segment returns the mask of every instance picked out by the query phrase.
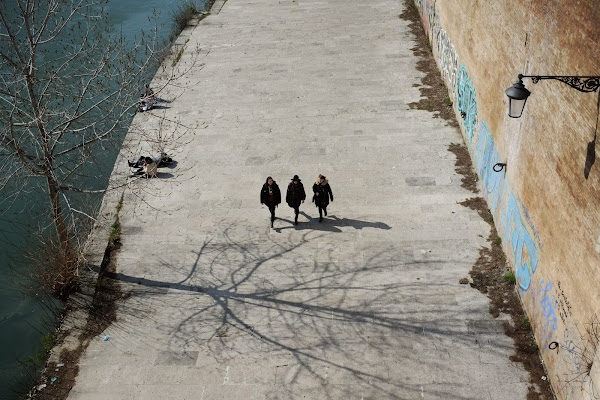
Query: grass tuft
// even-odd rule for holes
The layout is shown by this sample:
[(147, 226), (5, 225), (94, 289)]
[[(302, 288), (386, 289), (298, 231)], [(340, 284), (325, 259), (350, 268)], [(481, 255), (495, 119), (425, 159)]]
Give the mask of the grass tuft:
[(173, 25), (172, 30), (170, 36), (170, 41), (173, 42), (179, 35), (188, 25), (190, 21), (196, 17), (200, 12), (200, 11), (196, 5), (193, 1), (189, 1), (182, 4), (173, 12)]
[(512, 285), (516, 284), (516, 277), (513, 271), (510, 271), (503, 275), (503, 278), (504, 282), (505, 282)]

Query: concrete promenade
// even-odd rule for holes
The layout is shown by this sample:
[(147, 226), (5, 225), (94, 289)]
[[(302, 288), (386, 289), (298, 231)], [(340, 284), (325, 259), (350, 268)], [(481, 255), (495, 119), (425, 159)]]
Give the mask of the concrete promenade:
[[(411, 48), (415, 45), (406, 21), (398, 17), (404, 9), (400, 0), (228, 0), (218, 14), (210, 15), (178, 40), (184, 49), (178, 68), (184, 68), (197, 55), (198, 63), (175, 85), (170, 85), (160, 96), (174, 100), (163, 108), (138, 115), (111, 179), (119, 183), (128, 172), (125, 160), (139, 156), (138, 142), (144, 151), (152, 151), (139, 130), (158, 132), (160, 117), (182, 124), (177, 132), (165, 121), (161, 133), (178, 164), (172, 169), (160, 169), (159, 179), (137, 180), (125, 188), (120, 218), (124, 231), (116, 268), (128, 298), (119, 305), (117, 321), (91, 343), (80, 362), (80, 372), (69, 399), (479, 399), (526, 399), (528, 376), (521, 365), (512, 363), (513, 341), (502, 333), (502, 317), (494, 320), (488, 312), (489, 299), (459, 279), (467, 277), (490, 230), (474, 211), (457, 204), (474, 195), (461, 187), (448, 144), (462, 141), (459, 131), (427, 111), (409, 109), (408, 104), (419, 100), (420, 73)], [(284, 192), (292, 175), (299, 174), (309, 194), (296, 228), (292, 211), (284, 202), (277, 210), (275, 229), (269, 229), (269, 211), (259, 205), (259, 191), (267, 176), (273, 176)], [(323, 224), (310, 200), (311, 186), (319, 172), (328, 177), (335, 197)], [(123, 189), (107, 195), (103, 215), (110, 219)]]

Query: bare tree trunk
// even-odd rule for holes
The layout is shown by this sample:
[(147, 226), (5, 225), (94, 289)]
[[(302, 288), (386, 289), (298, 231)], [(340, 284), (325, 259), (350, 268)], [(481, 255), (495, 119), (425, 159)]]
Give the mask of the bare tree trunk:
[(67, 261), (73, 261), (73, 251), (70, 243), (68, 230), (63, 217), (62, 207), (60, 203), (60, 199), (56, 181), (51, 177), (46, 177), (49, 190), (49, 195), (52, 207), (52, 215), (56, 228), (61, 250)]
[(47, 186), (49, 190), (49, 196), (52, 209), (52, 216), (56, 229), (58, 242), (59, 252), (57, 259), (58, 265), (56, 265), (56, 277), (52, 288), (56, 296), (60, 298), (66, 297), (77, 283), (77, 262), (73, 248), (70, 239), (69, 231), (64, 219), (57, 182), (51, 174), (46, 175)]

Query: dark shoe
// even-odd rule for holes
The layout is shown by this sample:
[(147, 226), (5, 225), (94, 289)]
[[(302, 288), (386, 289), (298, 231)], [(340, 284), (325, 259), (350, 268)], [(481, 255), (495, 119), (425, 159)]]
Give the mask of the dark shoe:
[(328, 216), (327, 211), (325, 207), (323, 210), (324, 211), (324, 215), (327, 216), (327, 214)]

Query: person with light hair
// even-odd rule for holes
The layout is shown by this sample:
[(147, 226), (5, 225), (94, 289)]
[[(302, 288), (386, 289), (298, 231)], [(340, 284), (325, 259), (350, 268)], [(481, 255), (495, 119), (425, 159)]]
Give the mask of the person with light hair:
[(327, 215), (327, 207), (330, 201), (333, 202), (333, 196), (332, 191), (327, 179), (324, 175), (319, 174), (318, 178), (313, 186), (313, 201), (319, 210), (319, 222), (323, 222), (323, 212), (326, 217)]

